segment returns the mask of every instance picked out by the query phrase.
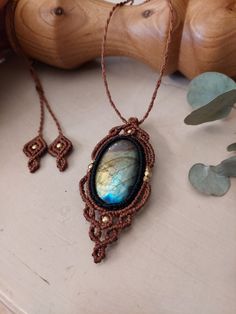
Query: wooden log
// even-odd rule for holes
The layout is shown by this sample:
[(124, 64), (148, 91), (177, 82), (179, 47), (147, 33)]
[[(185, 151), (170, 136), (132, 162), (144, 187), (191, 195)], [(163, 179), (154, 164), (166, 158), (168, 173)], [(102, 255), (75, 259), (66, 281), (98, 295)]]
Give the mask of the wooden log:
[(186, 13), (185, 22), (183, 32), (179, 57), (179, 67), (180, 71), (190, 78), (192, 78), (201, 73), (208, 71), (215, 71), (224, 73), (229, 76), (236, 77), (236, 2), (231, 0), (190, 0)]
[[(31, 57), (60, 68), (68, 69), (77, 67), (90, 60), (100, 56), (102, 37), (106, 20), (113, 4), (102, 0), (18, 0), (15, 19), (17, 37), (25, 52)], [(189, 78), (193, 77), (205, 71), (218, 71), (231, 76), (236, 76), (236, 1), (227, 0), (172, 0), (175, 13), (175, 25), (167, 72), (171, 73), (178, 70)], [(149, 65), (156, 70), (160, 69), (162, 55), (167, 35), (169, 14), (169, 8), (166, 0), (154, 0), (138, 5), (123, 7), (116, 12), (110, 25), (107, 44), (106, 55), (113, 56), (128, 56), (139, 60)]]

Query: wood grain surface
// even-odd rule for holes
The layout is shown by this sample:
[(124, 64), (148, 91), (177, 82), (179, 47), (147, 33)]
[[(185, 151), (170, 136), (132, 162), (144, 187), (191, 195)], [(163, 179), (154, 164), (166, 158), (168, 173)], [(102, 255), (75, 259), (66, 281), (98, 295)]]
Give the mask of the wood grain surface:
[[(102, 38), (106, 20), (113, 5), (105, 1), (95, 0), (50, 0), (43, 1), (33, 0), (20, 0), (17, 7), (16, 16), (16, 30), (20, 42), (27, 54), (44, 62), (63, 68), (71, 68), (76, 67), (88, 61), (100, 56)], [(118, 55), (129, 56), (140, 60), (157, 69), (160, 67), (162, 53), (164, 49), (168, 28), (169, 10), (168, 3), (164, 0), (154, 0), (149, 3), (133, 6), (127, 6), (117, 11), (112, 21), (109, 31), (107, 46), (107, 55)], [(173, 3), (176, 13), (175, 29), (171, 51), (171, 61), (169, 64), (169, 72), (173, 72), (177, 69), (178, 61), (178, 54), (187, 0), (174, 0)], [(62, 8), (64, 13), (59, 16), (54, 13), (57, 8)]]
[[(88, 61), (100, 56), (101, 41), (105, 23), (112, 4), (102, 0), (19, 0), (15, 18), (17, 35), (20, 42), (27, 53), (34, 58), (61, 68), (75, 68)], [(178, 69), (189, 78), (193, 77), (205, 71), (215, 71), (222, 72), (230, 76), (236, 76), (236, 1), (227, 0), (172, 0), (175, 12), (175, 29), (169, 62), (168, 73), (172, 73)], [(107, 55), (129, 56), (147, 64), (157, 70), (160, 66), (162, 52), (165, 44), (169, 14), (167, 0), (153, 0), (148, 3), (124, 7), (116, 12), (110, 27), (107, 48)], [(58, 8), (63, 10), (61, 15), (54, 14)]]
[(215, 71), (224, 73), (229, 76), (236, 77), (236, 2), (231, 0), (208, 0), (207, 2), (203, 0), (190, 0), (186, 11), (186, 15), (179, 57), (179, 67), (180, 71), (190, 78), (194, 77), (200, 73), (208, 71)]

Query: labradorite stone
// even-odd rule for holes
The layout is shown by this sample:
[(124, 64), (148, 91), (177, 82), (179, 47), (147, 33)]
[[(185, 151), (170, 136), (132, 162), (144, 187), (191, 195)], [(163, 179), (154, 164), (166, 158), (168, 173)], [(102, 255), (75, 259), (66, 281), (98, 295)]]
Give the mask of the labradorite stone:
[(134, 143), (128, 140), (124, 139), (119, 139), (108, 148), (104, 153), (98, 165), (95, 178), (95, 183), (96, 191), (98, 195), (105, 203), (110, 204), (119, 204), (126, 201), (130, 194), (135, 183), (136, 183), (139, 169), (139, 163), (138, 152), (137, 148)]

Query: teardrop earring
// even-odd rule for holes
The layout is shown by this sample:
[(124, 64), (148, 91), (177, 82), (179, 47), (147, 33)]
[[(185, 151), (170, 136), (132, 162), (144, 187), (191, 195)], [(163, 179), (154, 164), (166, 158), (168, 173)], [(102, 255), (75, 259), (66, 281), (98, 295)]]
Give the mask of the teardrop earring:
[[(56, 158), (57, 167), (60, 171), (64, 171), (67, 167), (67, 160), (66, 158), (71, 151), (73, 147), (71, 141), (67, 138), (63, 134), (61, 126), (50, 105), (46, 97), (41, 83), (36, 71), (35, 70), (32, 63), (28, 63), (29, 68), (32, 77), (35, 83), (36, 90), (38, 94), (40, 101), (40, 124), (37, 136), (26, 144), (23, 149), (25, 155), (29, 158), (28, 165), (30, 172), (34, 172), (39, 169), (40, 164), (39, 162), (41, 157), (47, 152)], [(57, 128), (58, 132), (58, 136), (48, 148), (43, 136), (43, 131), (45, 115), (45, 108), (47, 109), (53, 120)]]
[[(64, 171), (67, 167), (67, 158), (73, 148), (73, 146), (70, 140), (64, 136), (61, 126), (51, 106), (48, 101), (43, 88), (42, 84), (38, 75), (33, 65), (33, 61), (29, 59), (26, 55), (18, 42), (17, 37), (15, 31), (14, 19), (16, 6), (17, 6), (17, 1), (10, 1), (7, 6), (6, 25), (7, 25), (8, 37), (10, 38), (11, 44), (15, 52), (22, 57), (26, 64), (28, 68), (35, 85), (36, 90), (39, 98), (40, 104), (40, 120), (38, 132), (37, 136), (24, 145), (23, 151), (28, 158), (28, 167), (31, 173), (35, 172), (39, 169), (40, 165), (40, 160), (47, 152), (51, 155), (56, 158), (57, 167), (60, 171)], [(58, 135), (56, 139), (48, 146), (43, 136), (44, 125), (45, 117), (45, 110), (47, 110), (54, 122), (56, 126), (58, 131)]]

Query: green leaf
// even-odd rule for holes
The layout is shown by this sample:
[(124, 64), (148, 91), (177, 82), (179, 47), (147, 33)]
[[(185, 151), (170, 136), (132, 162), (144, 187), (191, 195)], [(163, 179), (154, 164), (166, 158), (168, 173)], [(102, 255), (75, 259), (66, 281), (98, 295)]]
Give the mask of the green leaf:
[(203, 164), (196, 164), (190, 169), (189, 176), (189, 180), (193, 187), (195, 188), (200, 192), (208, 195), (221, 196), (225, 195), (229, 189), (230, 187), (230, 179), (227, 177), (223, 175), (217, 173), (212, 166), (207, 166)]
[(236, 143), (234, 143), (230, 145), (227, 147), (227, 149), (229, 152), (236, 151)]
[(218, 166), (214, 167), (214, 171), (219, 174), (224, 176), (231, 177), (236, 177), (236, 156), (233, 156), (221, 162)]
[(208, 104), (194, 111), (189, 115), (185, 118), (184, 122), (189, 125), (198, 125), (204, 123), (221, 119), (227, 116), (231, 111), (233, 107), (233, 106), (236, 102), (236, 89), (229, 91), (219, 96), (213, 100)]
[(226, 92), (236, 88), (236, 83), (229, 77), (221, 73), (215, 72), (206, 72), (201, 74), (192, 80), (189, 86), (189, 90), (187, 95), (187, 99), (189, 103), (193, 108), (193, 109), (197, 109), (207, 104), (214, 99), (220, 95)]

